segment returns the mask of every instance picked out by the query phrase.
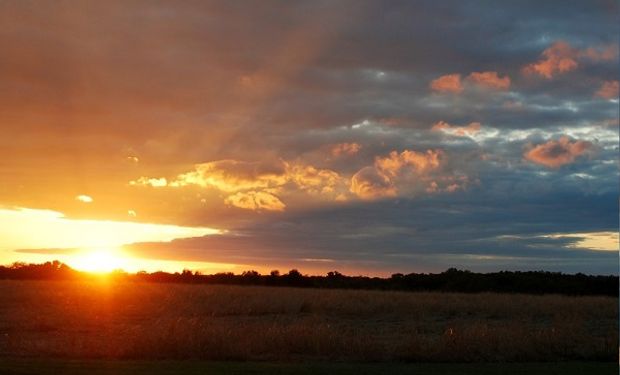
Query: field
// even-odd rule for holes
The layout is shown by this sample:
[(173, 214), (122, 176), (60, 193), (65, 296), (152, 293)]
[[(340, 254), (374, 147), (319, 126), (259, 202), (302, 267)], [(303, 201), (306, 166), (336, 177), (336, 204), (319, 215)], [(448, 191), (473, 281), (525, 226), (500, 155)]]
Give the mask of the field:
[(543, 296), (500, 294), (462, 294), (282, 288), (242, 286), (215, 286), (126, 282), (101, 281), (0, 281), (0, 357), (5, 365), (26, 366), (22, 373), (28, 373), (24, 358), (30, 363), (35, 359), (46, 361), (106, 361), (126, 366), (129, 361), (168, 361), (181, 360), (204, 361), (255, 361), (266, 367), (270, 362), (292, 367), (296, 363), (347, 363), (371, 362), (388, 364), (445, 362), (454, 363), (472, 362), (483, 363), (593, 361), (618, 363), (618, 299), (610, 297), (574, 297), (554, 295)]

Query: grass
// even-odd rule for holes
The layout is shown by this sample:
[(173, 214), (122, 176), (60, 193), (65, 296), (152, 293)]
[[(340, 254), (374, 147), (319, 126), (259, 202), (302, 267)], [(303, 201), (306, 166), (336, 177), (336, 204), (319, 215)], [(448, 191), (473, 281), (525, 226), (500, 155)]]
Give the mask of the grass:
[(572, 362), (560, 363), (464, 364), (416, 364), (394, 363), (284, 363), (228, 362), (174, 361), (158, 361), (154, 362), (136, 361), (31, 360), (0, 359), (0, 375), (76, 375), (80, 374), (99, 375), (171, 375), (175, 374), (196, 375), (263, 375), (300, 375), (323, 374), (356, 375), (381, 375), (385, 374), (400, 375), (531, 375), (609, 375), (618, 373), (618, 366), (614, 363)]
[[(618, 363), (618, 299), (609, 297), (534, 296), (530, 295), (419, 293), (254, 287), (158, 284), (102, 281), (61, 282), (0, 281), (0, 358), (106, 359), (122, 367), (135, 363), (115, 360), (166, 360), (261, 361), (250, 367), (263, 368), (273, 362), (383, 362), (398, 367), (397, 362), (524, 362), (605, 361)], [(272, 365), (287, 371), (287, 367), (311, 368), (306, 365)], [(250, 366), (242, 363), (233, 366)]]

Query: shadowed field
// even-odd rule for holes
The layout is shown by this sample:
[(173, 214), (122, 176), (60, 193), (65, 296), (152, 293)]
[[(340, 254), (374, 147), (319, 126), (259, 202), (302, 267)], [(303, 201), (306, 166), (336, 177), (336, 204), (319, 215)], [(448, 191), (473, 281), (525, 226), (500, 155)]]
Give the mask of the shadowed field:
[(343, 375), (516, 375), (617, 375), (617, 363), (587, 362), (541, 363), (483, 363), (455, 364), (379, 363), (276, 363), (254, 362), (215, 362), (193, 361), (148, 361), (54, 360), (22, 359), (0, 360), (0, 375), (80, 375), (84, 374), (95, 375), (172, 375), (176, 374), (193, 375), (306, 375), (334, 374)]
[(585, 360), (590, 361), (618, 361), (618, 299), (610, 297), (583, 297), (494, 294), (452, 294), (252, 287), (109, 282), (99, 281), (0, 281), (0, 357), (9, 358), (27, 357), (89, 359), (180, 359), (262, 361), (328, 361), (513, 362)]

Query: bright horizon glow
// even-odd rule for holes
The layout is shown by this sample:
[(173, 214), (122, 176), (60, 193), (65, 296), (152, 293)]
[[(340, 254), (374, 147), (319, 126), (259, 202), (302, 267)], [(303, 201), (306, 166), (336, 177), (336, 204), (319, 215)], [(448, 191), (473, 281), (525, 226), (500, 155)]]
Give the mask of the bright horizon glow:
[(50, 210), (19, 208), (0, 208), (0, 264), (6, 264), (18, 261), (39, 262), (57, 259), (80, 270), (96, 270), (122, 268), (128, 271), (154, 267), (144, 267), (150, 260), (131, 257), (119, 250), (121, 246), (138, 242), (165, 242), (181, 238), (199, 237), (219, 233), (220, 230), (204, 227), (188, 227), (169, 225), (119, 221), (66, 218), (62, 213)]
[(571, 246), (573, 248), (585, 248), (590, 250), (603, 251), (619, 251), (619, 243), (620, 237), (618, 232), (589, 232), (585, 233), (559, 233), (545, 236), (543, 237), (556, 238), (577, 237), (581, 239)]
[(127, 258), (118, 248), (95, 248), (91, 249), (87, 249), (72, 257), (74, 259), (70, 262), (69, 266), (78, 270), (97, 273), (104, 272), (109, 272), (114, 270), (126, 268)]

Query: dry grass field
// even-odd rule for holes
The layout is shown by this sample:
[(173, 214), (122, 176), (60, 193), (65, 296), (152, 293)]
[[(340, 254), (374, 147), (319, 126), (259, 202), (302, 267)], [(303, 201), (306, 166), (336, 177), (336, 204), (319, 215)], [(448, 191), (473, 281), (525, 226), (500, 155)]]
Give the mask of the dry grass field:
[(270, 361), (385, 361), (446, 362), (509, 362), (587, 360), (618, 362), (618, 299), (607, 297), (534, 296), (530, 295), (417, 293), (374, 291), (190, 285), (113, 282), (101, 281), (47, 282), (31, 281), (0, 281), (0, 358), (24, 357), (90, 359), (176, 359)]

